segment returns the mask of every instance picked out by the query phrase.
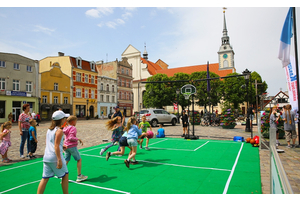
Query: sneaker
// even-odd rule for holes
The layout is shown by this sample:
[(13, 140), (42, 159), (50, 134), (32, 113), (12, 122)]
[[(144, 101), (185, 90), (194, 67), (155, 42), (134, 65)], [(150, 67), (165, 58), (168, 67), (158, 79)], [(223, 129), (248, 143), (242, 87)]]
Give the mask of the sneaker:
[(145, 150), (150, 150), (150, 148), (149, 147), (145, 147)]
[(100, 154), (102, 156), (105, 150), (103, 149), (101, 149)]
[(25, 159), (24, 155), (21, 155), (20, 157), (21, 159)]
[(140, 149), (143, 149), (141, 145), (140, 144)]
[(81, 174), (82, 175), (77, 176), (77, 178), (76, 182), (81, 182), (87, 179), (88, 177), (89, 176), (85, 176)]
[(295, 148), (295, 145), (292, 145), (292, 148)]
[(106, 156), (106, 160), (107, 162), (110, 156), (111, 156), (111, 152), (107, 152)]
[(130, 161), (127, 161), (127, 158), (124, 162), (127, 168), (129, 168)]
[(134, 160), (136, 161), (132, 161), (129, 163), (133, 165), (138, 164), (138, 161)]
[(184, 134), (180, 137), (185, 137), (185, 134)]
[(30, 159), (32, 158), (28, 155), (27, 154), (26, 159)]
[(293, 146), (289, 145), (288, 144), (287, 148), (291, 148)]
[(118, 145), (118, 144), (117, 140), (113, 145)]

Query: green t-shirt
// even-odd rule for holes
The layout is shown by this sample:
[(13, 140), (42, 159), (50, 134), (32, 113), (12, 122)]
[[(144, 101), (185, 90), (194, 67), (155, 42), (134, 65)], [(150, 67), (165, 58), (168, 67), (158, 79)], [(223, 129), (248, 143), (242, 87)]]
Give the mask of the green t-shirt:
[(144, 125), (143, 129), (142, 127), (142, 132), (145, 133), (147, 132), (147, 128), (151, 126), (150, 125), (149, 122), (145, 121), (147, 122), (140, 122), (139, 126), (141, 127), (141, 125)]

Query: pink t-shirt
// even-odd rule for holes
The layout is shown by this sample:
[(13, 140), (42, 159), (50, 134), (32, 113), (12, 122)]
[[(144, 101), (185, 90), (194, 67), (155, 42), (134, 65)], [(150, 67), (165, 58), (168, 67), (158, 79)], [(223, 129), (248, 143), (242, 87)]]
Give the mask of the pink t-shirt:
[(18, 119), (21, 123), (21, 128), (24, 129), (29, 130), (30, 126), (29, 120), (33, 118), (32, 117), (28, 115), (23, 112), (19, 117), (19, 119)]
[(77, 131), (75, 126), (70, 125), (65, 127), (64, 127), (63, 131), (66, 137), (64, 143), (67, 147), (68, 148), (76, 147), (78, 144), (78, 138), (76, 137)]
[[(3, 138), (3, 142), (4, 141), (10, 142), (10, 135), (11, 131), (7, 129), (5, 129), (4, 128), (3, 133), (6, 134)], [(8, 133), (8, 134), (5, 133), (9, 132)]]

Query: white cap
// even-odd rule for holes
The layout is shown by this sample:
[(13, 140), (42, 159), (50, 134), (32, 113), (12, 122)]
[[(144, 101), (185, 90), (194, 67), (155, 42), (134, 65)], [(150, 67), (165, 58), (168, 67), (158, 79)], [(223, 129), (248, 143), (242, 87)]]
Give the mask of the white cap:
[(55, 111), (52, 116), (53, 121), (54, 120), (58, 120), (69, 117), (70, 115), (71, 114), (66, 114), (62, 111), (58, 110), (60, 111)]

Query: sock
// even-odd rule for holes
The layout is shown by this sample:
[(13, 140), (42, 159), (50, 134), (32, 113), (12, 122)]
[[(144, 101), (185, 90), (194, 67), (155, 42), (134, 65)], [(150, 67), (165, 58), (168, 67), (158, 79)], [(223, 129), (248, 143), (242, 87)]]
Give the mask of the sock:
[(77, 175), (80, 176), (82, 174)]
[(133, 161), (132, 159), (132, 162), (136, 162), (135, 158)]

